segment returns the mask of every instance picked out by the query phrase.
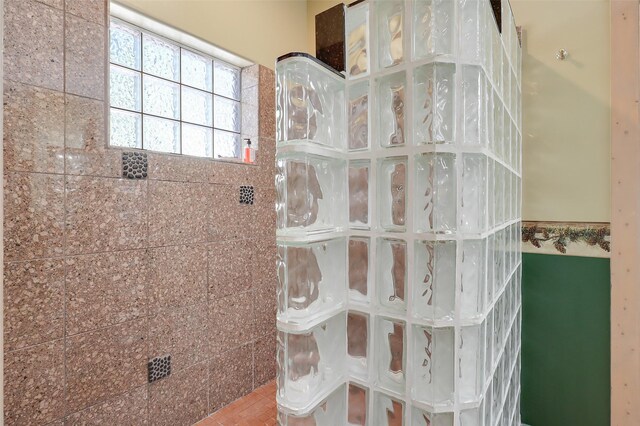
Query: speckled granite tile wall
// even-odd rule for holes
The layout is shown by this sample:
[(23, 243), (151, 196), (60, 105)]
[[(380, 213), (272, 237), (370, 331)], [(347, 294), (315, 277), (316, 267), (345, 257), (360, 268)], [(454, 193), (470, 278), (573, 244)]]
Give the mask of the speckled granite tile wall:
[[(122, 150), (108, 148), (105, 68), (108, 0), (5, 0), (4, 105), (4, 224), (5, 274), (4, 279), (5, 423), (15, 425), (146, 424), (189, 425), (275, 377), (275, 165), (275, 92), (273, 71), (257, 65), (242, 70), (243, 134), (259, 148), (254, 166), (148, 152), (148, 176), (138, 179), (122, 178)], [(147, 360), (170, 353), (173, 367), (170, 377), (148, 384)], [(241, 185), (254, 187), (254, 204), (239, 203)]]

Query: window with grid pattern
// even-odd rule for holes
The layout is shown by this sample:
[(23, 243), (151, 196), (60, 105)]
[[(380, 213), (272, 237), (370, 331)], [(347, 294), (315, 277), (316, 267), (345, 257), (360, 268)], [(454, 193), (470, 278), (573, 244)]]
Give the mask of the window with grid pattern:
[(125, 22), (112, 18), (110, 25), (110, 145), (119, 147), (138, 148), (147, 150), (221, 159), (239, 159), (241, 154), (241, 134), (240, 69), (217, 59), (191, 50)]

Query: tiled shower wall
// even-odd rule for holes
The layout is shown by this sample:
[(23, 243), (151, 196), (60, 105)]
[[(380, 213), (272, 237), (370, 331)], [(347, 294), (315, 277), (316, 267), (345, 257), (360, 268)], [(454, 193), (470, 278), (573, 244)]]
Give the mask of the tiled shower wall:
[[(243, 132), (259, 144), (257, 167), (153, 153), (148, 153), (148, 176), (143, 179), (122, 179), (122, 150), (107, 148), (106, 67), (108, 7), (106, 0), (4, 0), (4, 73), (5, 275), (4, 279), (5, 421), (6, 425), (119, 424), (189, 425), (275, 377), (275, 307), (274, 120), (274, 79), (272, 70), (256, 66), (243, 70)], [(170, 377), (147, 384), (147, 360), (171, 354), (172, 370)], [(240, 204), (240, 185), (255, 188), (255, 203)]]

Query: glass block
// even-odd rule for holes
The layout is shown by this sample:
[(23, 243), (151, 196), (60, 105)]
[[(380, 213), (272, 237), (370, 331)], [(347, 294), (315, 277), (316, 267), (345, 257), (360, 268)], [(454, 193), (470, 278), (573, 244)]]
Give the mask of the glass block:
[(416, 191), (414, 208), (415, 212), (415, 226), (418, 232), (452, 233), (456, 228), (456, 212), (457, 196), (455, 163), (456, 159), (455, 154), (447, 153), (428, 153), (415, 156)]
[(327, 397), (312, 407), (304, 410), (295, 410), (288, 412), (279, 407), (277, 418), (278, 426), (307, 426), (338, 425), (343, 423), (346, 416), (345, 391), (346, 386), (343, 385), (338, 388)]
[(393, 157), (384, 159), (379, 162), (377, 175), (378, 183), (378, 210), (380, 227), (388, 231), (404, 231), (406, 228), (406, 191), (408, 179), (407, 174), (407, 157)]
[(180, 48), (176, 45), (170, 43), (158, 38), (145, 33), (143, 36), (143, 72), (151, 74), (159, 77), (177, 82), (180, 78)]
[(481, 233), (487, 229), (487, 212), (488, 208), (487, 203), (487, 157), (483, 154), (462, 154), (462, 179), (460, 203), (460, 230), (469, 233)]
[(163, 152), (176, 153), (180, 153), (180, 123), (176, 121), (163, 119), (155, 117), (144, 115), (143, 121), (144, 137), (144, 148), (149, 150)]
[(110, 105), (114, 107), (140, 112), (141, 106), (141, 73), (117, 66), (111, 64), (110, 69)]
[(445, 328), (437, 328), (414, 326), (413, 333), (413, 364), (411, 369), (413, 380), (411, 392), (414, 399), (420, 402), (435, 407), (453, 404), (454, 394), (454, 329), (449, 327)]
[(277, 398), (278, 404), (284, 406), (293, 411), (310, 411), (345, 377), (344, 356), (346, 352), (346, 338), (337, 339), (336, 336), (346, 336), (346, 316), (343, 312), (333, 317), (313, 327), (309, 331), (289, 332), (280, 331), (278, 335), (277, 348), (278, 353), (277, 358), (280, 362)]
[(492, 159), (488, 159), (488, 180), (487, 184), (488, 190), (488, 204), (487, 208), (488, 218), (488, 227), (491, 229), (496, 226), (495, 207), (495, 203), (496, 195), (495, 197), (496, 174), (496, 162)]
[(182, 103), (182, 120), (191, 123), (211, 127), (213, 124), (213, 105), (212, 96), (210, 93), (183, 86), (181, 87)]
[(484, 324), (471, 326), (461, 327), (458, 342), (459, 369), (458, 380), (458, 387), (457, 391), (460, 403), (472, 403), (479, 402), (484, 388), (484, 371), (483, 371), (485, 351), (484, 349), (485, 339), (484, 335), (485, 331)]
[[(460, 411), (460, 426), (484, 426), (484, 415), (481, 403), (481, 406), (476, 408), (464, 410)], [(519, 424), (513, 426), (520, 426)]]
[(484, 366), (485, 382), (489, 380), (492, 376), (494, 363), (493, 362), (495, 349), (493, 346), (494, 329), (493, 320), (494, 312), (490, 311), (485, 322), (485, 353)]
[(494, 99), (498, 99), (497, 100), (494, 111), (494, 138), (492, 146), (491, 144), (491, 149), (494, 154), (499, 157), (501, 156), (501, 149), (503, 145), (504, 133), (504, 108), (502, 104), (497, 95), (494, 95)]
[(487, 239), (479, 239), (477, 240), (464, 240), (462, 247), (461, 277), (460, 292), (460, 317), (463, 319), (479, 319), (484, 313), (484, 305), (487, 277), (485, 273), (486, 269), (486, 261)]
[(240, 134), (214, 129), (214, 157), (220, 159), (239, 159), (240, 157), (242, 144)]
[[(453, 413), (431, 413), (414, 407), (412, 411), (412, 426), (454, 426), (454, 417)], [(461, 426), (466, 426), (466, 424), (462, 424)]]
[(505, 175), (504, 168), (501, 164), (496, 162), (495, 167), (495, 185), (494, 189), (495, 193), (495, 205), (494, 203), (496, 225), (500, 225), (504, 223), (504, 195), (505, 181), (504, 183)]
[(368, 303), (369, 297), (369, 251), (370, 242), (369, 238), (363, 237), (353, 237), (349, 239), (348, 254), (348, 270), (349, 292), (350, 299), (355, 302)]
[(282, 62), (277, 65), (276, 107), (277, 139), (279, 144), (308, 142), (342, 150), (346, 146), (345, 117), (345, 93), (344, 78), (330, 71), (307, 58), (295, 57)]
[(381, 317), (377, 317), (375, 336), (376, 348), (375, 355), (377, 384), (386, 389), (397, 392), (403, 393), (405, 388), (406, 368), (406, 331), (404, 322), (388, 319)]
[(488, 84), (489, 84), (481, 67), (479, 66), (466, 65), (462, 67), (462, 109), (464, 116), (463, 134), (461, 136), (461, 141), (463, 145), (480, 146), (488, 146), (489, 111), (492, 111), (486, 108), (486, 101), (489, 93)]
[(459, 47), (459, 54), (460, 58), (464, 63), (480, 65), (485, 54), (483, 50), (484, 46), (483, 34), (485, 30), (485, 8), (489, 6), (489, 2), (477, 0), (459, 0), (459, 7), (460, 36)]
[(241, 120), (240, 102), (235, 101), (218, 96), (214, 96), (214, 119), (213, 124), (215, 128), (236, 132), (240, 132)]
[(387, 68), (404, 62), (405, 48), (404, 7), (404, 0), (388, 0), (386, 1), (377, 3), (377, 16), (378, 22), (377, 26), (378, 42), (378, 56), (380, 68)]
[(369, 228), (369, 193), (370, 165), (369, 161), (353, 161), (349, 163), (349, 223), (352, 228)]
[(315, 320), (319, 317), (339, 309), (346, 304), (346, 242), (344, 238), (333, 239), (311, 242), (291, 243), (279, 242), (277, 258), (278, 280), (278, 320), (292, 325), (301, 326)]
[(131, 148), (142, 148), (142, 120), (140, 114), (114, 109), (110, 109), (110, 145), (113, 146)]
[(117, 64), (140, 71), (141, 57), (141, 32), (113, 20), (110, 21), (110, 63)]
[(276, 205), (278, 234), (282, 235), (293, 234), (302, 235), (341, 230), (346, 227), (347, 215), (346, 182), (346, 164), (344, 160), (302, 153), (278, 155), (276, 163), (276, 184), (277, 200)]
[(369, 94), (369, 83), (365, 81), (352, 86), (349, 89), (348, 123), (349, 131), (348, 137), (349, 139), (349, 149), (354, 150), (365, 149), (369, 147), (369, 113), (370, 109)]
[(402, 401), (381, 392), (375, 392), (372, 417), (373, 421), (371, 426), (405, 426), (405, 403)]
[(406, 104), (407, 86), (406, 77), (404, 71), (376, 79), (377, 111), (377, 119), (380, 145), (384, 147), (399, 146), (407, 144), (406, 117)]
[(220, 61), (216, 60), (214, 63), (214, 90), (215, 94), (236, 100), (240, 100), (240, 69)]
[(347, 426), (368, 426), (367, 418), (369, 393), (369, 389), (349, 382), (348, 397), (348, 403)]
[(453, 143), (455, 136), (454, 126), (455, 118), (454, 102), (455, 98), (455, 64), (435, 62), (424, 65), (414, 70), (414, 80), (413, 101), (415, 144), (448, 143)]
[(356, 78), (368, 75), (370, 69), (369, 48), (369, 4), (362, 4), (356, 6), (348, 7), (346, 11), (346, 50), (347, 74), (349, 78)]
[(415, 241), (415, 259), (414, 264), (415, 272), (412, 296), (412, 316), (423, 321), (449, 320), (453, 319), (455, 306), (456, 269), (456, 241)]
[(455, 0), (414, 0), (413, 23), (413, 59), (415, 60), (453, 53), (454, 47), (455, 21), (454, 8)]
[(213, 140), (212, 129), (204, 127), (182, 123), (182, 154), (196, 156), (213, 158)]
[(181, 49), (181, 83), (202, 90), (210, 92), (212, 91), (213, 78), (212, 63), (211, 59), (185, 49)]
[(502, 85), (502, 52), (501, 39), (496, 25), (495, 24), (491, 26), (492, 37), (491, 35), (492, 43), (492, 76), (494, 85), (497, 92), (500, 93)]
[(398, 239), (380, 238), (377, 242), (376, 266), (377, 268), (376, 287), (377, 298), (379, 306), (388, 311), (401, 313), (406, 311), (408, 272), (407, 245), (406, 241)]
[(347, 364), (350, 375), (366, 381), (368, 375), (369, 331), (369, 315), (353, 311), (349, 311), (347, 318)]
[(161, 79), (145, 75), (143, 77), (143, 113), (150, 114), (162, 117), (176, 119), (180, 119), (180, 88), (179, 84), (174, 83)]

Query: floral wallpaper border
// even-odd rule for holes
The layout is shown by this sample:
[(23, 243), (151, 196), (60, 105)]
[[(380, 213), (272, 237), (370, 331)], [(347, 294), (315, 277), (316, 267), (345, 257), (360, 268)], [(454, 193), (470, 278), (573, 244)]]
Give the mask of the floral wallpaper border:
[(522, 223), (522, 252), (593, 257), (610, 257), (611, 244), (610, 235), (610, 223), (558, 222), (540, 222), (528, 221)]

